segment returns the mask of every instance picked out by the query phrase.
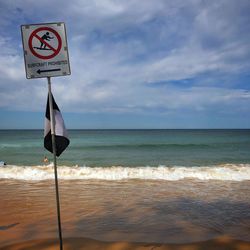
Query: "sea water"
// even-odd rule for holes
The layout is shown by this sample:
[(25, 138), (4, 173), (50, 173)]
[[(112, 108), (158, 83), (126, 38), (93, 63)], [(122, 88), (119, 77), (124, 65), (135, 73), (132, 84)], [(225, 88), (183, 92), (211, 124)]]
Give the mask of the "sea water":
[[(233, 180), (238, 180), (250, 179), (249, 167), (250, 161), (250, 130), (69, 130), (70, 145), (58, 160), (59, 172), (61, 172), (60, 178), (73, 179), (97, 179), (101, 178), (114, 179), (138, 178), (151, 179), (158, 179), (174, 180), (182, 178), (218, 179)], [(54, 178), (50, 171), (53, 167), (52, 164), (44, 166), (43, 159), (46, 155), (52, 163), (53, 156), (43, 148), (43, 130), (0, 130), (0, 160), (5, 162), (9, 165), (0, 172), (0, 177), (24, 179), (30, 178), (39, 179)]]

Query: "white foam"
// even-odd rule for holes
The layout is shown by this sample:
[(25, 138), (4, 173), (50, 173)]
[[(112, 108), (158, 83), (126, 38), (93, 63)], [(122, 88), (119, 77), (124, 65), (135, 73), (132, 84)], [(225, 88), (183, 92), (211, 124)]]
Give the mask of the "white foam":
[[(250, 164), (225, 164), (221, 165), (196, 167), (189, 167), (175, 166), (171, 167), (167, 166), (149, 167), (124, 167), (120, 166), (106, 167), (86, 167), (72, 166), (74, 167), (62, 166), (58, 166), (58, 177), (61, 179), (73, 179), (77, 180), (81, 179), (86, 180), (92, 179), (109, 180), (137, 179), (154, 180), (166, 180), (175, 181), (187, 178), (193, 178), (201, 180), (213, 180), (236, 181), (250, 180)], [(53, 164), (45, 166), (22, 166), (8, 165), (0, 168), (0, 179), (37, 180), (54, 179), (54, 173)]]

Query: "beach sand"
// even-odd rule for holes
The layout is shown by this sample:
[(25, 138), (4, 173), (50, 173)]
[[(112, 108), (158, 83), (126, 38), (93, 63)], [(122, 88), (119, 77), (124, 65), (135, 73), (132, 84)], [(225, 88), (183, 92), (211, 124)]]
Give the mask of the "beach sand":
[[(172, 244), (150, 243), (140, 243), (118, 242), (103, 242), (91, 239), (83, 238), (70, 238), (64, 239), (63, 246), (65, 250), (129, 250), (211, 250), (250, 250), (250, 243), (231, 239), (227, 237), (222, 237), (212, 240), (188, 244)], [(33, 250), (37, 249), (52, 250), (59, 249), (59, 245), (56, 239), (46, 239), (42, 240), (37, 240), (25, 242), (7, 246), (0, 248), (3, 250)]]
[[(249, 181), (243, 182), (206, 182), (187, 180), (175, 182), (157, 181), (144, 181), (132, 180), (119, 182), (95, 181), (60, 181), (61, 214), (64, 243), (64, 250), (155, 250), (184, 250), (229, 249), (250, 250), (250, 215), (248, 198), (250, 194)], [(54, 184), (52, 180), (34, 182), (30, 181), (0, 180), (0, 191), (1, 195), (0, 208), (0, 250), (39, 250), (45, 249), (50, 250), (58, 249), (57, 221)]]

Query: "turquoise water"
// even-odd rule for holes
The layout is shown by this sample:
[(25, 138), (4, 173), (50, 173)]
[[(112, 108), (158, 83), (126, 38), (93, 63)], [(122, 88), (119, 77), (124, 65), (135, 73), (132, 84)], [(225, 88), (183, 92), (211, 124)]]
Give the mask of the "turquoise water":
[[(139, 166), (157, 166), (161, 165), (168, 166), (206, 166), (222, 164), (246, 164), (250, 163), (250, 130), (69, 130), (70, 145), (66, 151), (62, 154), (58, 160), (58, 165), (76, 166), (74, 165), (95, 167), (122, 166), (134, 167)], [(45, 155), (52, 161), (52, 155), (43, 148), (43, 130), (0, 130), (0, 160), (4, 161), (11, 165), (24, 165), (31, 166), (43, 164), (42, 160)]]

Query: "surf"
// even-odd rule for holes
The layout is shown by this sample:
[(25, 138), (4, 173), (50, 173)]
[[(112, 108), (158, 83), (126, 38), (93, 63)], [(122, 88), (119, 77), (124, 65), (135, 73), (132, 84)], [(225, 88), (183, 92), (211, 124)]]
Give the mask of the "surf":
[[(59, 179), (66, 180), (110, 180), (115, 181), (131, 179), (154, 180), (176, 181), (189, 178), (206, 181), (207, 180), (236, 181), (250, 180), (250, 164), (219, 164), (221, 165), (197, 166), (188, 167), (186, 166), (167, 166), (163, 165), (155, 166), (147, 166), (129, 167), (119, 166), (101, 167), (77, 166), (58, 166), (58, 175)], [(53, 165), (52, 163), (48, 165), (24, 166), (10, 165), (4, 166), (0, 168), (0, 179), (8, 179), (27, 180), (34, 181), (54, 179), (54, 172)]]

